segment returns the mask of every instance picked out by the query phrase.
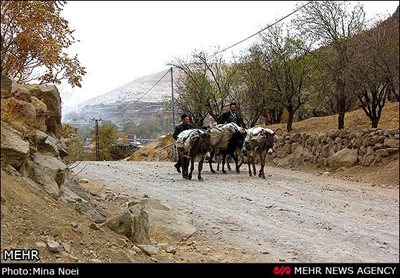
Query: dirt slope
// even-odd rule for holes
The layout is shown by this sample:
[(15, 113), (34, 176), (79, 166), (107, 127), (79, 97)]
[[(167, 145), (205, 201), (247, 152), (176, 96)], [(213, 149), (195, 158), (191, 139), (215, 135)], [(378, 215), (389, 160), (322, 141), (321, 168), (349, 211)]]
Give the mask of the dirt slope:
[[(293, 129), (292, 133), (300, 132), (315, 133), (321, 134), (329, 132), (332, 129), (337, 129), (337, 115), (333, 115), (331, 116), (310, 118), (306, 120), (293, 123)], [(399, 102), (391, 102), (387, 101), (382, 111), (382, 115), (377, 128), (390, 129), (399, 128)], [(371, 128), (371, 124), (369, 118), (365, 114), (362, 109), (357, 109), (357, 110), (345, 113), (345, 128), (359, 131), (365, 128)], [(278, 124), (268, 126), (270, 129), (286, 131), (286, 123)]]
[[(68, 207), (65, 203), (57, 201), (47, 195), (33, 184), (20, 177), (10, 176), (7, 172), (1, 171), (1, 250), (15, 248), (34, 248), (39, 250), (40, 262), (63, 262), (96, 263), (100, 262), (127, 263), (178, 262), (221, 262), (225, 260), (234, 261), (241, 261), (232, 255), (228, 256), (224, 253), (226, 249), (216, 250), (206, 243), (195, 242), (194, 236), (180, 242), (169, 242), (170, 235), (160, 230), (155, 231), (153, 226), (149, 226), (152, 244), (158, 247), (159, 251), (154, 255), (149, 256), (145, 254), (122, 235), (117, 234), (105, 227), (100, 227), (99, 231), (89, 227), (94, 224), (83, 215)], [(112, 194), (103, 186), (89, 182), (81, 184), (91, 196), (99, 200), (98, 204), (111, 215), (121, 210), (132, 197), (138, 195), (130, 194)], [(59, 243), (59, 252), (51, 252), (46, 245), (49, 238)], [(174, 249), (174, 253), (168, 253), (161, 247), (166, 244)], [(103, 201), (98, 196), (108, 193), (113, 197)], [(4, 261), (2, 252), (1, 262), (11, 262)], [(248, 257), (252, 254), (245, 254), (244, 257)]]

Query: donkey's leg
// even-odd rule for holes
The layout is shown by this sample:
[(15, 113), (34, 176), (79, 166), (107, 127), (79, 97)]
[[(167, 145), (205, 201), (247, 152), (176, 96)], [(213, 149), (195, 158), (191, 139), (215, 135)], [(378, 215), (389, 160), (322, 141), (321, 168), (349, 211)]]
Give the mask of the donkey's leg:
[(227, 157), (226, 162), (228, 170), (231, 171), (231, 167), (229, 161), (230, 163), (230, 157)]
[(261, 167), (259, 173), (259, 177), (263, 177), (261, 178), (265, 179), (264, 169), (266, 156), (266, 150), (265, 150), (261, 152), (260, 151)]
[(234, 152), (232, 155), (231, 155), (234, 160), (236, 168), (236, 172), (239, 173), (240, 173), (238, 162), (238, 158)]
[(222, 164), (222, 173), (225, 174), (227, 173), (224, 168), (226, 160), (226, 156), (227, 156), (226, 152), (223, 153)]
[(251, 159), (250, 152), (247, 151), (247, 157), (248, 171), (250, 178), (252, 175), (251, 168), (250, 164), (251, 166)]
[(238, 168), (239, 166), (239, 170), (240, 168), (244, 162), (244, 152), (243, 154), (241, 150), (239, 150), (238, 154), (237, 158), (238, 156), (238, 160), (240, 156), (240, 162)]
[(194, 162), (196, 157), (195, 156), (191, 156), (190, 159), (191, 164), (190, 171), (189, 176), (188, 174), (188, 179), (190, 180), (192, 179), (192, 175), (194, 168)]
[(183, 160), (181, 160), (182, 166), (182, 174), (183, 178), (187, 179), (188, 173), (188, 158), (186, 156), (182, 155), (181, 159)]
[(256, 153), (254, 153), (252, 157), (251, 156), (253, 171), (253, 175), (256, 176), (256, 172), (255, 163)]
[(198, 178), (199, 180), (203, 180), (201, 176), (201, 172), (203, 167), (204, 160), (204, 156), (203, 155), (198, 163)]
[(219, 152), (215, 155), (217, 163), (217, 167), (216, 171), (219, 171), (220, 166), (221, 162), (221, 157)]
[(216, 173), (215, 172), (212, 167), (212, 161), (214, 157), (215, 153), (215, 150), (212, 150), (210, 153), (210, 157), (209, 162), (210, 170), (212, 173)]

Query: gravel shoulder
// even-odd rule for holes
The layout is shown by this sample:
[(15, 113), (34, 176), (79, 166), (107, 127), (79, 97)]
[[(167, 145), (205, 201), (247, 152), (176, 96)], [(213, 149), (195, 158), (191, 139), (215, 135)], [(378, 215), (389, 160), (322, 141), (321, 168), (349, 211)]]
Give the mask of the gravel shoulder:
[(73, 170), (81, 177), (119, 193), (135, 196), (147, 195), (173, 206), (190, 216), (197, 229), (196, 238), (211, 248), (225, 249), (225, 255), (232, 251), (239, 262), (399, 262), (399, 189), (346, 181), (330, 177), (266, 166), (266, 181), (256, 177), (249, 177), (244, 165), (240, 174), (234, 172), (211, 174), (206, 164), (202, 174), (204, 181), (183, 179), (173, 166), (173, 162), (145, 162), (120, 161), (116, 162), (84, 162)]

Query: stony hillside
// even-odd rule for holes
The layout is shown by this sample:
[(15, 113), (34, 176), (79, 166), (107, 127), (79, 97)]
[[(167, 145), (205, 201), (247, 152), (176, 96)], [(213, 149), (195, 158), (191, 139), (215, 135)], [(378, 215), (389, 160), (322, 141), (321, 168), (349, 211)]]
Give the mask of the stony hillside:
[(1, 90), (1, 168), (11, 174), (25, 178), (55, 199), (64, 201), (96, 222), (104, 222), (104, 215), (96, 209), (74, 179), (68, 166), (61, 160), (68, 155), (67, 149), (61, 137), (61, 100), (58, 90), (55, 86), (24, 85), (16, 84), (6, 77), (2, 75)]
[[(63, 114), (63, 123), (67, 123), (79, 128), (86, 127), (91, 127), (93, 124), (92, 118), (104, 118), (108, 119), (122, 128), (127, 123), (131, 121), (138, 124), (150, 118), (154, 118), (159, 116), (164, 117), (170, 117), (170, 112), (166, 112), (162, 111), (163, 105), (163, 101), (171, 99), (171, 78), (169, 73), (162, 78), (167, 71), (165, 70), (154, 74), (141, 77), (130, 82), (105, 94), (95, 97), (84, 102), (75, 107), (66, 107), (67, 112)], [(179, 71), (174, 71), (174, 78), (179, 78)], [(158, 80), (159, 82), (156, 86), (152, 87)], [(151, 89), (149, 93), (147, 93)]]
[(196, 230), (185, 215), (173, 208), (147, 196), (137, 196), (116, 194), (99, 185), (92, 184), (85, 180), (78, 181), (72, 169), (75, 166), (65, 164), (63, 160), (68, 154), (61, 133), (61, 101), (57, 87), (51, 86), (17, 84), (3, 75), (1, 81), (1, 240), (1, 262), (5, 261), (2, 250), (14, 248), (23, 249), (33, 248), (38, 249), (41, 262), (171, 262), (207, 260), (206, 256), (192, 255), (193, 243), (187, 241)]
[[(145, 102), (161, 102), (165, 96), (170, 96), (171, 92), (171, 79), (169, 74), (162, 79), (161, 78), (166, 72), (168, 70), (164, 70), (157, 73), (139, 78), (132, 81), (107, 93), (100, 96), (95, 97), (86, 101), (81, 104), (82, 107), (88, 105), (88, 106), (101, 104), (106, 105), (117, 102), (127, 102), (134, 101), (141, 97), (146, 92), (160, 79), (161, 79), (159, 83), (151, 90), (151, 93), (145, 95), (141, 100)], [(179, 74), (176, 71), (175, 74)]]
[[(149, 235), (151, 240), (148, 245), (141, 245), (133, 242), (125, 235), (114, 232), (107, 225), (95, 223), (71, 207), (49, 196), (28, 179), (14, 175), (10, 175), (7, 171), (1, 170), (1, 250), (13, 248), (33, 248), (39, 251), (40, 262), (67, 262), (92, 263), (109, 262), (113, 263), (194, 262), (210, 262), (211, 258), (209, 254), (210, 250), (207, 246), (203, 246), (192, 237), (195, 229), (189, 222), (187, 217), (169, 205), (163, 204), (146, 196), (145, 197), (135, 198), (126, 194), (116, 194), (101, 186), (85, 181), (80, 181), (81, 186), (91, 199), (93, 203), (102, 208), (103, 212), (109, 215), (109, 219), (115, 219), (129, 204), (140, 203), (144, 205), (149, 214)], [(226, 257), (222, 250), (218, 250), (212, 253), (222, 257)], [(4, 261), (2, 256), (1, 262), (10, 262)], [(230, 261), (235, 260), (229, 257)]]

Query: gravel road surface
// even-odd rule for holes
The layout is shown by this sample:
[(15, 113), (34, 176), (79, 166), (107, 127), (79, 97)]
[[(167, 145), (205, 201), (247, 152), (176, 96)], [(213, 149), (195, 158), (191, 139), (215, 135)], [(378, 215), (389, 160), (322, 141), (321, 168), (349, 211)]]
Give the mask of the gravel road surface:
[(170, 204), (188, 214), (198, 230), (197, 236), (223, 249), (226, 244), (257, 254), (256, 262), (399, 262), (399, 188), (386, 188), (369, 184), (355, 183), (333, 178), (273, 167), (266, 167), (266, 180), (248, 176), (246, 167), (242, 166), (240, 175), (234, 172), (211, 174), (207, 164), (202, 173), (204, 181), (197, 181), (197, 168), (194, 172), (194, 180), (185, 180), (175, 169), (172, 162), (142, 162), (120, 161), (116, 162), (84, 162), (73, 170), (77, 173), (86, 165), (79, 177), (88, 179), (114, 191), (140, 197), (144, 194)]

